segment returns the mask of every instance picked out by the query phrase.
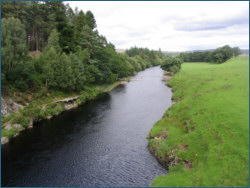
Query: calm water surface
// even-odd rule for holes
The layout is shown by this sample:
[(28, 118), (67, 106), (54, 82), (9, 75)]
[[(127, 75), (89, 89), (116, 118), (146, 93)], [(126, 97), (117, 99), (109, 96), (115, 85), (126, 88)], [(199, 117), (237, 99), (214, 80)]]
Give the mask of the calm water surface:
[(2, 148), (2, 179), (2, 186), (107, 186), (149, 186), (153, 179), (157, 176), (166, 174), (166, 171), (149, 152), (147, 147), (148, 143), (146, 138), (154, 123), (161, 118), (165, 111), (171, 104), (171, 89), (165, 86), (162, 80), (163, 72), (159, 67), (153, 67), (139, 73), (131, 79), (129, 83), (118, 87), (95, 101), (90, 102), (76, 109), (61, 114), (55, 117), (50, 120), (37, 123), (33, 129), (25, 131), (18, 137), (11, 142), (8, 147)]

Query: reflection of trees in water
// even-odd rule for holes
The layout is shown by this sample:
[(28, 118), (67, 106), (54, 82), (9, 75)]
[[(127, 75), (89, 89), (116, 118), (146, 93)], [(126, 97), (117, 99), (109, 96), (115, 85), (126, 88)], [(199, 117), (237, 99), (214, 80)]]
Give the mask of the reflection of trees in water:
[[(25, 160), (31, 160), (37, 156), (39, 156), (41, 152), (44, 152), (53, 148), (53, 150), (58, 149), (71, 140), (70, 137), (80, 132), (91, 120), (96, 118), (100, 120), (100, 114), (106, 110), (110, 109), (111, 97), (110, 93), (104, 93), (100, 95), (95, 100), (89, 101), (82, 105), (77, 108), (66, 111), (63, 112), (49, 120), (43, 120), (39, 122), (34, 123), (34, 127), (32, 129), (26, 130), (20, 133), (18, 137), (12, 139), (10, 143), (1, 149), (2, 153), (2, 161), (3, 167), (12, 161), (21, 159), (25, 154)], [(52, 147), (54, 143), (56, 147)], [(122, 89), (123, 87), (119, 88)]]

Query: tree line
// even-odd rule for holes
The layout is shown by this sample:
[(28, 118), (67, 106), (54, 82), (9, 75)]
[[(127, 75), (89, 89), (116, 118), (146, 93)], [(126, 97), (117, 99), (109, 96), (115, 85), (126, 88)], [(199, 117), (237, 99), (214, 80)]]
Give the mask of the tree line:
[(167, 57), (161, 64), (161, 68), (169, 72), (176, 73), (181, 69), (181, 64), (184, 62), (209, 62), (222, 63), (233, 57), (237, 56), (241, 54), (240, 49), (237, 47), (232, 48), (228, 45), (224, 45), (226, 46), (220, 47), (218, 48), (213, 51), (205, 51), (191, 52), (181, 53), (176, 57)]
[[(95, 18), (91, 11), (83, 12), (77, 8), (74, 10), (67, 5), (60, 1), (47, 1), (43, 2), (31, 1), (3, 1), (1, 4), (1, 28), (2, 32), (1, 37), (1, 45), (2, 51), (1, 62), (1, 86), (3, 91), (11, 87), (23, 90), (30, 89), (34, 89), (38, 90), (42, 88), (71, 92), (84, 90), (86, 86), (100, 84), (111, 83), (124, 77), (131, 75), (148, 67), (158, 65), (163, 61), (165, 57), (161, 51), (155, 51), (144, 48), (139, 48), (135, 47), (127, 50), (125, 54), (116, 53), (114, 44), (107, 41), (106, 37), (99, 34)], [(38, 51), (42, 53), (37, 57), (33, 58), (29, 55), (28, 51)]]
[(233, 57), (237, 56), (241, 54), (240, 50), (237, 46), (233, 48), (228, 45), (224, 45), (226, 46), (220, 47), (218, 48), (213, 51), (205, 51), (193, 52), (181, 53), (179, 54), (181, 55), (177, 56), (185, 62), (209, 62), (222, 63)]

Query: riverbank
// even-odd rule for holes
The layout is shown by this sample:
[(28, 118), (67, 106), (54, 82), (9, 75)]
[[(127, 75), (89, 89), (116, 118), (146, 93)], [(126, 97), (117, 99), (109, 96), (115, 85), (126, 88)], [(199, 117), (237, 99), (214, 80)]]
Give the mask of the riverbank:
[[(111, 84), (107, 84), (99, 86), (86, 87), (85, 91), (83, 91), (79, 94), (75, 93), (49, 92), (45, 90), (38, 93), (31, 94), (27, 93), (16, 93), (11, 96), (7, 97), (10, 102), (9, 106), (17, 106), (13, 112), (7, 116), (1, 118), (1, 145), (5, 145), (14, 137), (18, 136), (21, 131), (32, 128), (34, 123), (46, 119), (50, 119), (64, 111), (72, 109), (77, 107), (87, 102), (96, 98), (101, 94), (112, 90), (118, 86), (127, 83), (129, 80), (129, 78), (125, 78)], [(1, 100), (4, 101), (4, 99)]]
[(168, 109), (161, 120), (156, 122), (149, 135), (149, 150), (169, 171), (167, 175), (158, 177), (152, 182), (152, 186), (157, 187), (201, 187), (206, 186), (213, 187), (224, 186), (229, 187), (236, 186), (249, 187), (249, 61), (248, 57), (239, 57), (230, 60), (222, 64), (200, 63), (186, 63), (182, 65), (181, 71), (174, 76), (167, 84), (172, 87), (174, 105)]
[[(150, 185), (153, 179), (157, 176), (166, 174), (167, 172), (155, 159), (148, 151), (146, 138), (154, 122), (160, 119), (168, 106), (171, 106), (171, 99), (172, 93), (170, 88), (165, 86), (162, 80), (163, 71), (159, 66), (150, 68), (140, 72), (131, 78), (129, 83), (122, 85), (98, 98), (76, 108), (62, 113), (48, 121), (46, 120), (35, 124), (33, 128), (22, 132), (19, 136), (11, 141), (7, 147), (2, 147), (2, 186), (7, 187), (73, 187), (146, 187)], [(153, 96), (157, 93), (157, 97)]]

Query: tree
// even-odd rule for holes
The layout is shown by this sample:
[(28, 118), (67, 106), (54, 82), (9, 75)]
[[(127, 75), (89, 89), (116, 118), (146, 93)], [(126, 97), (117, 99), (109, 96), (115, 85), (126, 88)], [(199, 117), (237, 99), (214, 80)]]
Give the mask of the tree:
[(59, 59), (55, 59), (55, 62), (51, 63), (51, 67), (53, 74), (53, 76), (50, 83), (50, 87), (52, 87), (52, 88), (64, 91), (71, 91), (74, 89), (73, 78), (74, 80), (71, 67), (71, 64), (70, 59), (64, 52), (60, 57)]
[(72, 73), (73, 77), (73, 79), (72, 81), (74, 86), (73, 89), (77, 91), (83, 90), (86, 79), (84, 72), (84, 65), (76, 55), (71, 53), (69, 57), (70, 57)]
[(168, 59), (167, 57), (161, 66), (161, 68), (169, 72), (177, 73), (180, 70), (181, 66), (181, 64), (184, 62), (180, 59), (175, 57), (168, 57)]
[(86, 17), (83, 11), (81, 11), (77, 14), (75, 14), (72, 20), (72, 24), (74, 25), (74, 30), (76, 38), (79, 39), (81, 37), (81, 33), (83, 29), (83, 28), (86, 24)]
[(26, 13), (28, 3), (24, 1), (2, 1), (1, 4), (1, 18), (10, 18), (12, 17), (17, 18), (24, 24), (26, 24), (26, 19), (27, 11)]
[(214, 51), (212, 55), (213, 61), (217, 62), (218, 63), (222, 63), (226, 61), (232, 57), (233, 55), (233, 50), (229, 45), (225, 45), (225, 46), (218, 48)]
[(24, 25), (21, 23), (19, 19), (13, 18), (4, 18), (0, 20), (2, 21), (1, 28), (2, 32), (1, 37), (1, 53), (2, 51), (1, 59), (2, 71), (6, 74), (8, 74), (8, 72), (12, 71), (19, 62), (24, 60), (27, 55), (26, 38), (26, 34), (24, 29)]
[(28, 86), (33, 86), (34, 82), (34, 76), (35, 72), (34, 65), (31, 59), (27, 55), (26, 58), (22, 61), (19, 62), (6, 76), (9, 82), (14, 84), (14, 86), (23, 91), (28, 88), (26, 87)]
[[(34, 50), (35, 49), (37, 51), (41, 50), (40, 42), (44, 32), (45, 24), (43, 14), (41, 7), (41, 3), (40, 5), (39, 2), (32, 1), (29, 6), (28, 9), (29, 16), (27, 16), (28, 26), (27, 30), (28, 32), (28, 42), (29, 42), (31, 46), (30, 50)], [(31, 45), (34, 44), (35, 44), (35, 48)]]
[(35, 65), (36, 71), (41, 74), (41, 76), (42, 80), (46, 87), (54, 88), (56, 84), (55, 81), (54, 69), (52, 68), (54, 64), (58, 64), (58, 61), (60, 61), (59, 56), (59, 54), (58, 54), (53, 46), (49, 47), (51, 48), (45, 48), (42, 54), (39, 59)]
[(59, 35), (55, 28), (51, 33), (49, 37), (47, 46), (44, 48), (43, 52), (40, 57), (38, 61), (37, 60), (35, 66), (37, 73), (38, 71), (41, 75), (42, 73), (42, 80), (45, 84), (46, 87), (50, 86), (54, 87), (55, 84), (51, 83), (54, 82), (54, 71), (52, 68), (52, 64), (56, 64), (59, 59), (61, 52), (62, 51), (59, 44)]
[(52, 22), (53, 26), (57, 29), (57, 31), (59, 34), (59, 42), (63, 52), (70, 53), (70, 51), (75, 51), (75, 37), (74, 32), (73, 25), (70, 24), (68, 19), (66, 15), (67, 15), (67, 8), (62, 1), (45, 1), (45, 3), (44, 5), (46, 8), (48, 16)]
[(33, 76), (35, 72), (34, 66), (30, 57), (28, 57), (27, 53), (26, 38), (26, 34), (24, 29), (24, 25), (21, 23), (19, 19), (11, 17), (12, 18), (3, 18), (2, 21), (1, 28), (2, 32), (1, 37), (1, 53), (2, 51), (1, 60), (1, 66), (2, 70), (1, 72), (3, 76), (1, 78), (5, 85), (8, 82), (13, 84), (19, 89), (24, 90), (27, 86), (31, 86), (33, 83)]
[(86, 14), (86, 21), (88, 26), (93, 30), (95, 27), (96, 29), (96, 23), (93, 13), (91, 11), (87, 11)]
[(56, 30), (55, 28), (51, 33), (48, 40), (48, 45), (45, 47), (49, 48), (53, 47), (56, 51), (59, 55), (60, 54), (62, 50), (59, 43), (59, 34)]
[(87, 25), (83, 27), (82, 30), (79, 40), (79, 43), (82, 49), (83, 49), (87, 48), (90, 55), (90, 57), (95, 53), (93, 52), (97, 49), (100, 49), (101, 48), (100, 43), (99, 45), (97, 38), (98, 40), (98, 33), (95, 32), (91, 30), (91, 28)]
[(233, 50), (233, 56), (237, 56), (241, 54), (240, 48), (239, 47), (235, 47), (231, 50)]

